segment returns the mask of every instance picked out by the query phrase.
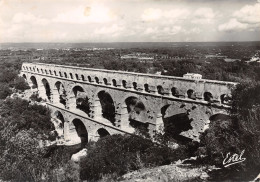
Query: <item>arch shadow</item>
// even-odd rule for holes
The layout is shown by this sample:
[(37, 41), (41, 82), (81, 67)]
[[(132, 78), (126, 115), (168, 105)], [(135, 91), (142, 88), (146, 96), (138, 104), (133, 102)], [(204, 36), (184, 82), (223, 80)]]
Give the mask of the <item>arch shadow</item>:
[(171, 110), (171, 105), (169, 104), (164, 106), (161, 109), (162, 118), (164, 126), (164, 137), (167, 141), (174, 140), (178, 143), (183, 144), (184, 144), (193, 140), (192, 139), (185, 137), (181, 135), (180, 134), (185, 131), (192, 129), (191, 123), (193, 120), (194, 119), (190, 119), (187, 112), (178, 113), (176, 114), (172, 108)]
[(86, 128), (83, 122), (79, 119), (75, 119), (71, 122), (74, 124), (78, 137), (79, 136), (81, 140), (81, 147), (84, 147), (88, 142), (88, 133)]

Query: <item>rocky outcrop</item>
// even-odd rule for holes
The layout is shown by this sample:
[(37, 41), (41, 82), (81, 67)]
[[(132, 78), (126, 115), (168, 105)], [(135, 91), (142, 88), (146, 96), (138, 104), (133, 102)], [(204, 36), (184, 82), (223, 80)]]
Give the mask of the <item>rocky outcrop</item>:
[(73, 154), (71, 158), (71, 160), (77, 163), (79, 162), (81, 158), (83, 158), (87, 156), (87, 149), (83, 148), (85, 149), (83, 149), (77, 153)]

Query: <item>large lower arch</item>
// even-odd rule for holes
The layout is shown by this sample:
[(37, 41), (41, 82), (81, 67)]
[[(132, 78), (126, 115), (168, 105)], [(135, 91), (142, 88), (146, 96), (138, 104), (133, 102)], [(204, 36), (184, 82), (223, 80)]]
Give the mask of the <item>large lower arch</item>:
[(59, 111), (55, 111), (54, 114), (54, 119), (56, 123), (55, 124), (56, 131), (57, 131), (59, 136), (62, 137), (64, 137), (64, 126), (65, 120), (62, 113)]
[(27, 78), (25, 74), (23, 74), (22, 76), (26, 81), (27, 79)]
[(89, 115), (90, 113), (90, 106), (89, 99), (86, 94), (84, 90), (81, 86), (76, 86), (72, 88), (73, 97), (72, 95), (73, 100), (70, 102), (73, 102), (73, 105), (78, 109), (84, 112)]
[(172, 140), (174, 140), (183, 144), (189, 141), (190, 141), (190, 139), (181, 135), (180, 134), (185, 131), (192, 129), (191, 123), (192, 121), (193, 120), (189, 118), (189, 113), (188, 115), (187, 111), (180, 109), (179, 106), (175, 105), (167, 104), (160, 109), (161, 118), (163, 123), (164, 134), (164, 138), (169, 141)]
[(103, 91), (98, 92), (98, 95), (97, 93), (101, 106), (102, 110), (102, 114), (103, 118), (107, 119), (108, 120), (114, 125), (115, 125), (115, 109), (114, 102), (110, 94), (107, 92), (103, 90)]
[(42, 78), (42, 83), (45, 89), (45, 93), (48, 100), (51, 101), (51, 91), (50, 86), (47, 80), (44, 78), (43, 80)]
[(156, 128), (157, 132), (162, 133), (164, 133), (164, 118), (166, 114), (166, 111), (170, 105), (171, 104), (166, 104), (168, 105), (163, 106), (159, 111), (157, 114), (156, 123)]
[(231, 116), (227, 114), (223, 113), (217, 113), (215, 114), (210, 116), (209, 120), (212, 121), (222, 120), (226, 120), (231, 119)]
[(82, 87), (78, 86), (77, 86), (73, 88), (73, 92), (76, 99), (76, 108), (84, 112), (89, 115), (90, 111), (90, 107), (89, 98), (87, 97), (85, 92)]
[(37, 81), (35, 77), (36, 76), (31, 76), (30, 79), (32, 85), (31, 88), (33, 89), (37, 88), (38, 90), (38, 86)]
[(227, 128), (234, 128), (235, 124), (233, 121), (231, 116), (225, 113), (217, 113), (215, 114), (210, 116), (208, 120), (207, 119), (205, 126), (204, 124), (203, 132), (208, 129), (211, 128), (213, 128), (213, 130), (217, 131), (215, 126), (219, 127), (220, 125), (222, 129)]
[(101, 128), (97, 130), (97, 135), (100, 139), (101, 138), (111, 135), (110, 134), (106, 129), (102, 128)]
[(76, 101), (76, 108), (79, 109), (89, 115), (91, 111), (90, 110), (90, 105), (88, 97), (85, 97), (81, 98), (77, 98)]
[(66, 91), (63, 84), (59, 81), (58, 80), (55, 84), (55, 90), (53, 92), (53, 100), (64, 105), (65, 107), (66, 105), (67, 100), (66, 98), (67, 96)]
[(81, 145), (82, 147), (85, 146), (86, 143), (87, 145), (88, 141), (88, 133), (86, 128), (83, 122), (79, 119), (74, 119), (72, 122), (75, 127), (77, 134), (81, 141)]
[(125, 99), (125, 103), (128, 115), (128, 117), (129, 127), (131, 127), (140, 132), (143, 134), (148, 133), (148, 124), (144, 121), (146, 121), (146, 110), (145, 106), (141, 100), (136, 97), (132, 96), (129, 97)]

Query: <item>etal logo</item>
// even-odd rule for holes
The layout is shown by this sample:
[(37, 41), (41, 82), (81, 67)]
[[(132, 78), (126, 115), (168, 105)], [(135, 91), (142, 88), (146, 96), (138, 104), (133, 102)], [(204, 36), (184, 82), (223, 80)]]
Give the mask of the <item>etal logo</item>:
[(245, 150), (243, 150), (240, 155), (235, 153), (236, 154), (231, 155), (230, 152), (227, 154), (223, 161), (224, 168), (225, 167), (227, 167), (232, 165), (235, 164), (242, 162), (246, 160), (246, 158), (242, 158), (243, 154), (244, 154)]

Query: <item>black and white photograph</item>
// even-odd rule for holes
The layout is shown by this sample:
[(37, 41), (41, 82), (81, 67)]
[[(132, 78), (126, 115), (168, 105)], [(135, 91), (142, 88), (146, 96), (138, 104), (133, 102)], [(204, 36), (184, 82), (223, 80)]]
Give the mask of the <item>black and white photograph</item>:
[(224, 182), (260, 182), (260, 0), (0, 0), (0, 182)]

